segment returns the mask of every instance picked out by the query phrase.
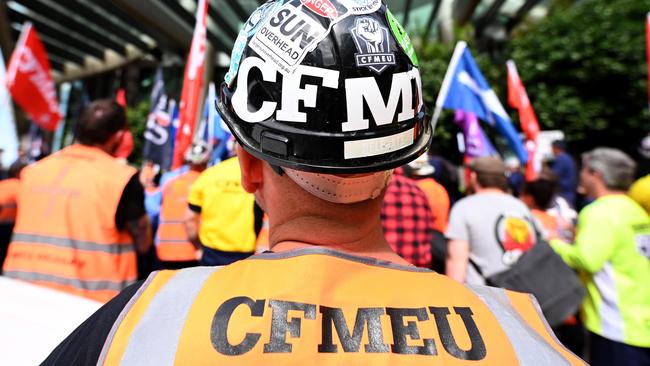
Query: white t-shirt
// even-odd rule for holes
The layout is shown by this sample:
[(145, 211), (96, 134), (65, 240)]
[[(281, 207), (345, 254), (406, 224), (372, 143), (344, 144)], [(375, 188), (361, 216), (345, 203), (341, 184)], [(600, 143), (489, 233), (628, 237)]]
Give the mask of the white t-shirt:
[[(534, 220), (530, 211), (523, 202), (514, 197), (504, 193), (480, 193), (461, 199), (452, 207), (446, 236), (450, 239), (468, 241), (470, 249), (469, 262), (466, 280), (467, 284), (485, 284), (483, 276), (487, 277), (508, 269), (524, 252), (532, 247), (537, 241)], [(480, 275), (471, 262), (480, 268), (484, 276)]]

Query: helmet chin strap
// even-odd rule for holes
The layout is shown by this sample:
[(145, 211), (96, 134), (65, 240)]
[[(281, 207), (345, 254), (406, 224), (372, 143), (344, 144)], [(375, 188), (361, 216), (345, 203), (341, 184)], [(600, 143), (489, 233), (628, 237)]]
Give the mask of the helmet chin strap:
[(378, 197), (389, 183), (393, 170), (382, 171), (354, 177), (344, 177), (328, 174), (313, 173), (284, 168), (283, 169), (287, 176), (304, 190), (321, 199), (335, 203), (355, 203)]

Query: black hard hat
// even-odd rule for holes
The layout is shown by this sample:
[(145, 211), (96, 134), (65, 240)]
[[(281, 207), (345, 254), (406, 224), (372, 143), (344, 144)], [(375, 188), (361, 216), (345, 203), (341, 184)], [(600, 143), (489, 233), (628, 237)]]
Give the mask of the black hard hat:
[(217, 109), (243, 148), (251, 154), (276, 166), (321, 173), (363, 173), (390, 169), (412, 161), (429, 147), (433, 133), (423, 103), (422, 88), (417, 59), (409, 39), (401, 26), (380, 0), (272, 0), (259, 7), (250, 17), (240, 32), (232, 52), (230, 69), (221, 86)]

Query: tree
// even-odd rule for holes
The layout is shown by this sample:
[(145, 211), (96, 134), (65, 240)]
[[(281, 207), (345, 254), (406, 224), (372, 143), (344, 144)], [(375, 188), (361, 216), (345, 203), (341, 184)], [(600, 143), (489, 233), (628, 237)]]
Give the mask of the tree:
[(562, 129), (576, 151), (582, 151), (600, 145), (607, 145), (633, 151), (639, 139), (647, 133), (650, 126), (647, 108), (647, 67), (645, 57), (645, 34), (644, 27), (646, 14), (650, 9), (650, 0), (584, 0), (570, 6), (560, 5), (540, 23), (515, 36), (511, 44), (511, 56), (516, 62), (532, 103), (538, 115), (542, 129)]

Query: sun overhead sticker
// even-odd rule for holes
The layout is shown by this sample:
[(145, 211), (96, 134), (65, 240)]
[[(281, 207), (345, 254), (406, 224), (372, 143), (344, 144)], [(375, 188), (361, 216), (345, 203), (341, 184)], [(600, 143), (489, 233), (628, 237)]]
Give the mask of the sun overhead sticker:
[(313, 50), (320, 41), (326, 36), (329, 31), (311, 10), (305, 10), (300, 0), (295, 0), (286, 4), (263, 24), (250, 41), (249, 45), (260, 57), (273, 64), (282, 74), (287, 75), (293, 72), (309, 51)]
[(350, 28), (351, 33), (358, 51), (355, 55), (355, 59), (357, 67), (367, 67), (379, 74), (383, 72), (389, 65), (395, 65), (395, 54), (390, 51), (390, 38), (388, 29), (380, 24), (377, 20), (371, 17), (360, 17), (355, 19), (354, 27)]

